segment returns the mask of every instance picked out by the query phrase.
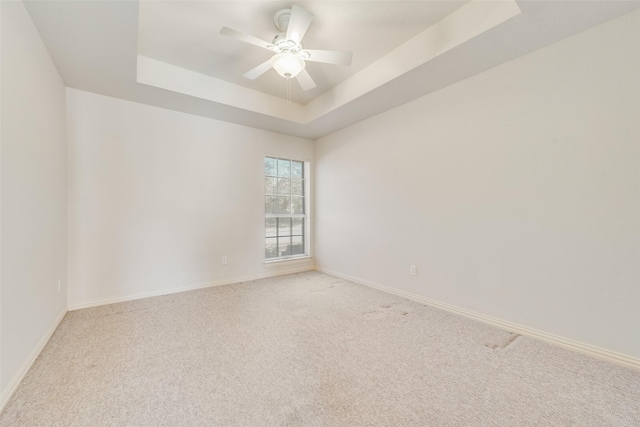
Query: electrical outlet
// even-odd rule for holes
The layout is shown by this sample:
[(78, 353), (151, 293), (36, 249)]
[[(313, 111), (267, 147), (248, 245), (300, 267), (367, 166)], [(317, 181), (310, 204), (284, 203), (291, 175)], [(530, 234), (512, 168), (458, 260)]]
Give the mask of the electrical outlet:
[(228, 260), (227, 257), (222, 257), (222, 265), (226, 265), (228, 264)]
[(61, 281), (62, 280), (58, 279), (57, 290), (59, 292), (61, 292)]
[(409, 273), (412, 276), (416, 276), (417, 274), (417, 270), (415, 265), (411, 265), (410, 264)]

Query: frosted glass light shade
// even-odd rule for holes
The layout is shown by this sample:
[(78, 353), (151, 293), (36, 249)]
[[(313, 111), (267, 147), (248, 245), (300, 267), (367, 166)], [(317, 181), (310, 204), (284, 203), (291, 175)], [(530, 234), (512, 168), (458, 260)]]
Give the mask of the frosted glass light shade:
[(274, 55), (270, 60), (271, 66), (282, 76), (286, 78), (292, 78), (297, 76), (305, 67), (305, 61), (294, 54), (286, 52)]

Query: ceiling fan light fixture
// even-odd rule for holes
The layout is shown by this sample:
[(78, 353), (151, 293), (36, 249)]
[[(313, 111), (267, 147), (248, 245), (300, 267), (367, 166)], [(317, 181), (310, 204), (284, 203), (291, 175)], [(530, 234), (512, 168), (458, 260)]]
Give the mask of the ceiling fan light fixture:
[(293, 53), (287, 52), (274, 55), (270, 60), (271, 65), (282, 77), (289, 78), (295, 78), (305, 67), (305, 61)]

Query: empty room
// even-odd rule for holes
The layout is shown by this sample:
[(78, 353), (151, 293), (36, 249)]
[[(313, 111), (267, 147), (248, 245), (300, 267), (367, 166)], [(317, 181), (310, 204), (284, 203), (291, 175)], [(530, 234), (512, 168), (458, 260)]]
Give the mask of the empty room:
[(0, 427), (94, 426), (640, 426), (640, 1), (506, 0), (305, 1), (1, 0), (0, 13)]

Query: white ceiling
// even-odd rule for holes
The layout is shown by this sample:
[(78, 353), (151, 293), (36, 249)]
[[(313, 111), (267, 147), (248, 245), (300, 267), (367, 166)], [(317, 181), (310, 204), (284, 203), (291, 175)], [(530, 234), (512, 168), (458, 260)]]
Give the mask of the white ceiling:
[(348, 68), (322, 64), (310, 64), (308, 69), (320, 87), (304, 94), (296, 87), (293, 95), (296, 108), (304, 109), (323, 99), (340, 98), (348, 86), (386, 59), (397, 58), (387, 79), (318, 113), (308, 115), (310, 120), (296, 120), (218, 99), (177, 90), (169, 90), (138, 82), (138, 55), (161, 61), (244, 90), (242, 93), (269, 94), (276, 103), (283, 95), (283, 80), (273, 72), (253, 82), (242, 79), (241, 74), (269, 57), (268, 51), (217, 35), (221, 26), (226, 26), (269, 40), (276, 31), (272, 21), (275, 11), (292, 6), (290, 1), (143, 1), (29, 1), (25, 4), (67, 86), (119, 98), (245, 125), (314, 139), (459, 81), (640, 7), (639, 1), (555, 1), (551, 0), (517, 1), (521, 13), (458, 44), (422, 63), (414, 64), (397, 55), (399, 48), (441, 24), (436, 22), (453, 12), (458, 13), (468, 6), (465, 2), (441, 1), (324, 1), (294, 2), (311, 11), (316, 17), (303, 41), (307, 48), (354, 51), (353, 65)]
[[(270, 43), (278, 32), (274, 24), (274, 15), (278, 10), (292, 7), (288, 1), (237, 1), (231, 2), (209, 1), (194, 2), (160, 1), (140, 1), (138, 49), (139, 54), (282, 98), (286, 98), (286, 80), (272, 70), (255, 80), (243, 78), (243, 74), (269, 59), (274, 54), (265, 49), (221, 36), (219, 32), (222, 27), (229, 27), (255, 36)], [(469, 1), (406, 1), (402, 2), (370, 1), (306, 1), (297, 3), (316, 16), (302, 42), (306, 48), (336, 50), (353, 52), (353, 64), (348, 67), (309, 62), (306, 67), (317, 85), (315, 89), (304, 91), (294, 82), (292, 86), (292, 101), (304, 104), (337, 85), (468, 2)]]

